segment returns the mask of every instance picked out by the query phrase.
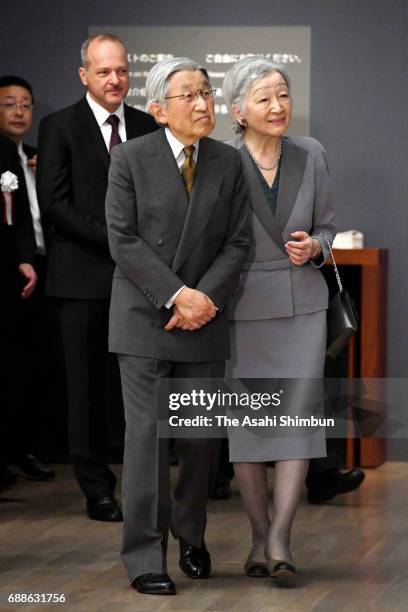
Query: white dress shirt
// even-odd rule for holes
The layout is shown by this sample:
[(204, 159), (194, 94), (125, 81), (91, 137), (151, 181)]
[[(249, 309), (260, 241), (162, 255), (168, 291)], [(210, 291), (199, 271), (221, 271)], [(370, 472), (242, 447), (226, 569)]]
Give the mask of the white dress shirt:
[(37, 253), (41, 254), (45, 254), (45, 245), (44, 236), (41, 224), (41, 216), (37, 198), (35, 176), (34, 171), (27, 163), (27, 157), (24, 151), (22, 142), (17, 146), (20, 159), (20, 163), (23, 169), (27, 189), (30, 211), (34, 230)]
[[(165, 134), (180, 171), (181, 173), (182, 166), (185, 159), (185, 155), (183, 151), (185, 145), (176, 138), (172, 133), (170, 129), (166, 127), (165, 130)], [(192, 144), (195, 148), (193, 156), (195, 163), (197, 163), (198, 154), (199, 146), (199, 140), (197, 140)]]
[(91, 98), (89, 92), (87, 92), (86, 97), (88, 103), (92, 111), (99, 126), (107, 148), (109, 152), (109, 147), (112, 130), (112, 126), (107, 121), (110, 115), (114, 114), (119, 118), (118, 131), (122, 142), (127, 142), (124, 112), (124, 103), (122, 101), (118, 108), (112, 113), (107, 110)]
[[(176, 138), (172, 133), (170, 129), (166, 127), (165, 130), (165, 134), (180, 171), (180, 173), (185, 159), (185, 155), (183, 151), (185, 145)], [(174, 301), (182, 289), (187, 286), (183, 285), (174, 293), (170, 299), (164, 306), (168, 309), (173, 306)], [(199, 144), (199, 140), (197, 140), (192, 144), (195, 148), (193, 156), (195, 163), (197, 163)]]

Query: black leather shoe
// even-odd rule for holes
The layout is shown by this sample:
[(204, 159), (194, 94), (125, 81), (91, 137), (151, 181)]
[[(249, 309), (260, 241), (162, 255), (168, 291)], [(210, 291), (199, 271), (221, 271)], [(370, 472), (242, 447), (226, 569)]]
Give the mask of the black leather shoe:
[(211, 499), (231, 499), (231, 488), (230, 481), (227, 477), (226, 479), (220, 479), (216, 481), (213, 489), (210, 496)]
[(179, 565), (182, 571), (189, 577), (195, 579), (205, 579), (209, 577), (211, 570), (211, 558), (204, 542), (200, 548), (191, 545), (179, 537), (180, 557)]
[(87, 514), (90, 519), (95, 520), (113, 522), (119, 522), (123, 521), (123, 515), (114, 497), (106, 495), (94, 500), (87, 500)]
[(313, 482), (308, 481), (308, 501), (314, 504), (329, 501), (337, 495), (350, 492), (358, 488), (362, 483), (365, 477), (364, 471), (358, 468), (353, 469), (344, 473), (339, 470), (327, 470), (327, 473), (323, 473), (315, 478)]
[(153, 573), (149, 573), (137, 577), (132, 583), (132, 587), (142, 594), (163, 595), (176, 595), (176, 590), (175, 585), (168, 575), (169, 574)]
[(15, 465), (23, 472), (25, 476), (29, 478), (30, 480), (47, 481), (55, 478), (55, 473), (53, 469), (43, 463), (39, 458), (32, 454), (27, 454), (20, 457), (15, 461)]

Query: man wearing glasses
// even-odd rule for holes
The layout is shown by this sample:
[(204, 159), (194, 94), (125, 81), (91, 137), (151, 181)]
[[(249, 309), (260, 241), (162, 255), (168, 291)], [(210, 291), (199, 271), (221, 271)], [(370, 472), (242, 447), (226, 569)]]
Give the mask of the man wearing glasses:
[(174, 447), (179, 459), (179, 473), (170, 511), (168, 453), (167, 440), (157, 438), (158, 405), (156, 393), (160, 378), (218, 378), (223, 376), (225, 359), (229, 357), (227, 301), (237, 286), (241, 267), (246, 258), (249, 242), (247, 219), (248, 196), (240, 159), (232, 148), (208, 138), (215, 125), (213, 94), (206, 71), (189, 58), (175, 58), (159, 63), (151, 69), (146, 82), (147, 107), (162, 130), (117, 147), (112, 154), (106, 203), (109, 243), (115, 266), (110, 315), (110, 350), (119, 355), (126, 421), (123, 491), (125, 520), (122, 558), (132, 586), (142, 593), (170, 595), (175, 593), (175, 585), (167, 574), (166, 553), (169, 524), (180, 545), (180, 567), (190, 578), (201, 579), (210, 576), (211, 563), (204, 539), (207, 496), (218, 458), (218, 439), (175, 438)]
[[(34, 229), (37, 252), (45, 253), (44, 240), (41, 224), (39, 208), (35, 193), (35, 182), (36, 152), (34, 148), (23, 143), (23, 138), (31, 127), (33, 110), (33, 94), (31, 86), (26, 80), (20, 77), (10, 75), (0, 77), (0, 133), (16, 145), (24, 177), (20, 189), (24, 192), (23, 196), (29, 202), (33, 228)], [(33, 280), (35, 273), (31, 266), (19, 270), (29, 282)], [(29, 186), (33, 185), (34, 197), (30, 198)], [(32, 294), (29, 289), (26, 297)]]

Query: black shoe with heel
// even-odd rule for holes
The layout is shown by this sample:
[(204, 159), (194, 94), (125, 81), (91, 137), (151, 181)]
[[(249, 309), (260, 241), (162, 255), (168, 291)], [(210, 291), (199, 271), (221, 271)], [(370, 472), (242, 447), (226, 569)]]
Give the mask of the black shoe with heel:
[(269, 577), (269, 572), (268, 567), (266, 562), (261, 562), (253, 560), (247, 560), (244, 567), (245, 574), (249, 577), (254, 578), (262, 578)]
[(295, 582), (296, 571), (295, 566), (291, 563), (287, 561), (281, 560), (270, 559), (267, 564), (270, 576), (275, 579), (278, 586), (283, 587), (290, 587), (294, 586)]

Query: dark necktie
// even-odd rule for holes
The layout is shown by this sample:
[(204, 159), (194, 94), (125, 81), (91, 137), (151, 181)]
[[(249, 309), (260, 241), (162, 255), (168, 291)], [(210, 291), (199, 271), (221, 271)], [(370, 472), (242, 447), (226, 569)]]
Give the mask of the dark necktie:
[(112, 128), (110, 140), (109, 145), (109, 152), (111, 152), (112, 148), (116, 145), (122, 142), (121, 138), (120, 137), (118, 129), (119, 119), (116, 115), (112, 114), (107, 118), (106, 122), (110, 124)]
[(181, 172), (183, 180), (189, 199), (190, 199), (191, 194), (193, 187), (196, 169), (196, 164), (193, 157), (195, 149), (196, 148), (192, 145), (182, 148), (185, 155), (185, 159), (182, 165), (182, 172)]

